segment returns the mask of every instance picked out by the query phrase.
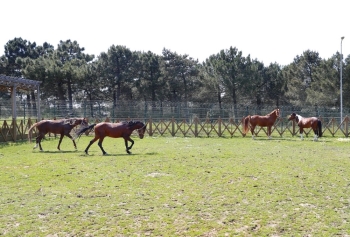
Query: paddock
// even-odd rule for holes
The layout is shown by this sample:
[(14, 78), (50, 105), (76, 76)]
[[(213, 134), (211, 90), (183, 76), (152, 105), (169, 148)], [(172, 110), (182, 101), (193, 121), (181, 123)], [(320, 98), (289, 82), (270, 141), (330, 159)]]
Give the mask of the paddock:
[(1, 198), (0, 234), (19, 236), (345, 236), (349, 235), (350, 208), (348, 199), (350, 195), (348, 170), (350, 169), (349, 148), (350, 138), (323, 137), (317, 142), (313, 142), (311, 137), (301, 141), (299, 137), (274, 137), (270, 140), (263, 136), (258, 137), (254, 140), (240, 136), (236, 138), (151, 136), (146, 135), (143, 139), (135, 138), (136, 144), (132, 154), (126, 154), (123, 139), (105, 138), (104, 145), (109, 151), (108, 155), (102, 155), (99, 146), (92, 146), (86, 156), (84, 150), (91, 137), (82, 136), (77, 142), (78, 151), (73, 148), (69, 139), (62, 139), (62, 151), (57, 151), (57, 139), (48, 139), (43, 142), (46, 149), (42, 152), (32, 149), (32, 145), (24, 141), (6, 144), (0, 142), (0, 160), (2, 169), (0, 179), (2, 185)]

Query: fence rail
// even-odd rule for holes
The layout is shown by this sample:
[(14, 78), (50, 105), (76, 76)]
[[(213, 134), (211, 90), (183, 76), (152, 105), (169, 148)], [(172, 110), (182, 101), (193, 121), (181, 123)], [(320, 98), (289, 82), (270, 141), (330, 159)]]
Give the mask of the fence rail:
[[(224, 118), (219, 117), (215, 119), (201, 119), (197, 117), (191, 120), (185, 119), (177, 119), (173, 118), (169, 119), (156, 119), (150, 118), (144, 121), (147, 125), (146, 133), (150, 136), (192, 137), (242, 137), (246, 136), (242, 132), (242, 119), (237, 121), (232, 118), (222, 119)], [(31, 125), (38, 121), (30, 119), (24, 120), (0, 120), (0, 142), (14, 142), (28, 139), (28, 131)], [(347, 115), (340, 124), (336, 118), (327, 118), (319, 117), (323, 125), (322, 129), (323, 135), (333, 137), (337, 136), (344, 137), (349, 137), (349, 124), (350, 119)], [(286, 118), (280, 117), (276, 121), (272, 129), (272, 136), (278, 137), (291, 136), (299, 135), (298, 127), (294, 121), (288, 121)], [(107, 118), (103, 120), (92, 118), (89, 123), (96, 123), (104, 121), (109, 122), (130, 121), (130, 118), (120, 119), (111, 119)], [(257, 127), (254, 130), (255, 136), (267, 136), (267, 129), (264, 127)], [(303, 129), (307, 136), (314, 133), (311, 129)], [(33, 135), (37, 135), (37, 130), (34, 128)], [(46, 136), (53, 136), (51, 133)], [(133, 119), (137, 121), (141, 119)], [(73, 132), (77, 129), (76, 127)]]

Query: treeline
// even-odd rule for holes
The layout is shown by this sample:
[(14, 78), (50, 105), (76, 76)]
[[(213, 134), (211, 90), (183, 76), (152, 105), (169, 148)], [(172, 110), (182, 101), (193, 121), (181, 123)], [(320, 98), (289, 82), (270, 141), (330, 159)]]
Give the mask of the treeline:
[[(245, 56), (235, 47), (224, 49), (214, 55), (210, 55), (204, 62), (199, 62), (187, 55), (180, 55), (173, 51), (164, 48), (161, 55), (149, 52), (132, 51), (125, 46), (113, 45), (106, 51), (97, 56), (84, 53), (84, 48), (75, 41), (68, 40), (59, 42), (56, 48), (48, 43), (37, 45), (21, 38), (17, 38), (8, 41), (4, 48), (4, 54), (0, 59), (0, 74), (41, 81), (41, 100), (67, 100), (71, 107), (75, 100), (103, 100), (116, 102), (121, 100), (128, 101), (187, 101), (209, 103), (229, 103), (235, 106), (242, 104), (259, 106), (268, 105), (277, 106), (286, 105), (301, 106), (305, 105), (338, 107), (340, 103), (340, 53), (336, 52), (330, 59), (322, 59), (317, 52), (306, 50), (301, 55), (297, 55), (289, 65), (282, 66), (277, 63), (272, 63), (266, 66), (257, 59), (252, 59), (249, 55)], [(343, 107), (350, 107), (350, 54), (342, 62)], [(35, 101), (35, 92), (23, 92), (22, 98), (28, 100)], [(8, 97), (10, 93), (2, 91), (0, 96), (4, 98)]]

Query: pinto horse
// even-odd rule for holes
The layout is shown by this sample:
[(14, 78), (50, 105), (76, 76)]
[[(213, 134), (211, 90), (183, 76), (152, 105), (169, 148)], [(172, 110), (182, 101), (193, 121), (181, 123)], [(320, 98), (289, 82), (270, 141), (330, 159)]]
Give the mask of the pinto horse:
[(72, 119), (50, 120), (43, 120), (38, 122), (34, 124), (29, 128), (28, 133), (29, 142), (31, 142), (31, 131), (36, 127), (38, 130), (38, 135), (36, 138), (36, 145), (32, 148), (34, 149), (38, 147), (39, 144), (40, 151), (42, 151), (41, 140), (44, 138), (45, 134), (49, 133), (60, 134), (60, 139), (58, 144), (57, 149), (60, 150), (60, 145), (63, 138), (65, 136), (69, 137), (73, 142), (75, 149), (77, 149), (76, 144), (73, 138), (70, 134), (71, 130), (78, 125), (87, 125), (88, 123), (87, 119), (85, 118), (70, 118)]
[(319, 139), (317, 138), (322, 136), (322, 124), (320, 120), (316, 117), (309, 117), (305, 118), (300, 115), (296, 114), (297, 113), (293, 113), (289, 116), (288, 120), (293, 120), (295, 119), (300, 130), (300, 136), (302, 141), (303, 139), (303, 129), (306, 128), (312, 128), (314, 132), (314, 139), (312, 140), (316, 141)]
[[(102, 122), (97, 124), (93, 124), (86, 128), (84, 128), (77, 132), (77, 135), (80, 136), (86, 131), (90, 129), (90, 132), (94, 128), (95, 133), (95, 137), (91, 140), (88, 146), (86, 147), (85, 152), (87, 154), (90, 147), (95, 141), (99, 140), (98, 145), (103, 153), (103, 155), (107, 154), (101, 145), (103, 141), (106, 136), (114, 138), (120, 138), (120, 137), (124, 138), (126, 150), (128, 154), (132, 153), (130, 151), (133, 146), (134, 142), (130, 137), (131, 133), (135, 130), (137, 130), (140, 139), (143, 139), (146, 128), (145, 124), (139, 121), (131, 121), (129, 122), (112, 123), (106, 122)], [(132, 143), (128, 147), (128, 141)]]
[(258, 115), (252, 115), (254, 116), (249, 115), (243, 119), (243, 134), (245, 134), (247, 133), (249, 128), (249, 123), (250, 125), (251, 132), (252, 134), (252, 138), (255, 139), (254, 136), (254, 130), (257, 125), (261, 127), (266, 127), (268, 128), (268, 132), (267, 134), (269, 139), (271, 139), (271, 128), (274, 124), (276, 120), (279, 116), (279, 109), (275, 109), (275, 110), (268, 114), (264, 116)]

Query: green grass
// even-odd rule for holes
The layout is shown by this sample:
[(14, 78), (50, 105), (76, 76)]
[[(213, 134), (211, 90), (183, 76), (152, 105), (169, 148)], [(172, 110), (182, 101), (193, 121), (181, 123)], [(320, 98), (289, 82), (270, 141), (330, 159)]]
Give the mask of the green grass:
[(135, 144), (130, 155), (126, 155), (123, 139), (106, 138), (103, 145), (108, 155), (104, 156), (95, 142), (89, 150), (89, 155), (85, 155), (83, 151), (91, 138), (83, 136), (78, 142), (78, 151), (74, 150), (72, 142), (65, 137), (60, 147), (63, 151), (56, 151), (58, 139), (48, 139), (42, 142), (44, 153), (31, 149), (34, 144), (24, 143), (0, 143), (0, 235), (7, 236), (350, 236), (350, 153), (349, 140), (327, 137), (315, 142), (309, 137), (302, 141), (298, 137), (274, 138), (270, 141), (264, 135), (252, 141), (251, 137), (241, 138), (196, 138), (146, 137), (142, 140), (135, 137)]

